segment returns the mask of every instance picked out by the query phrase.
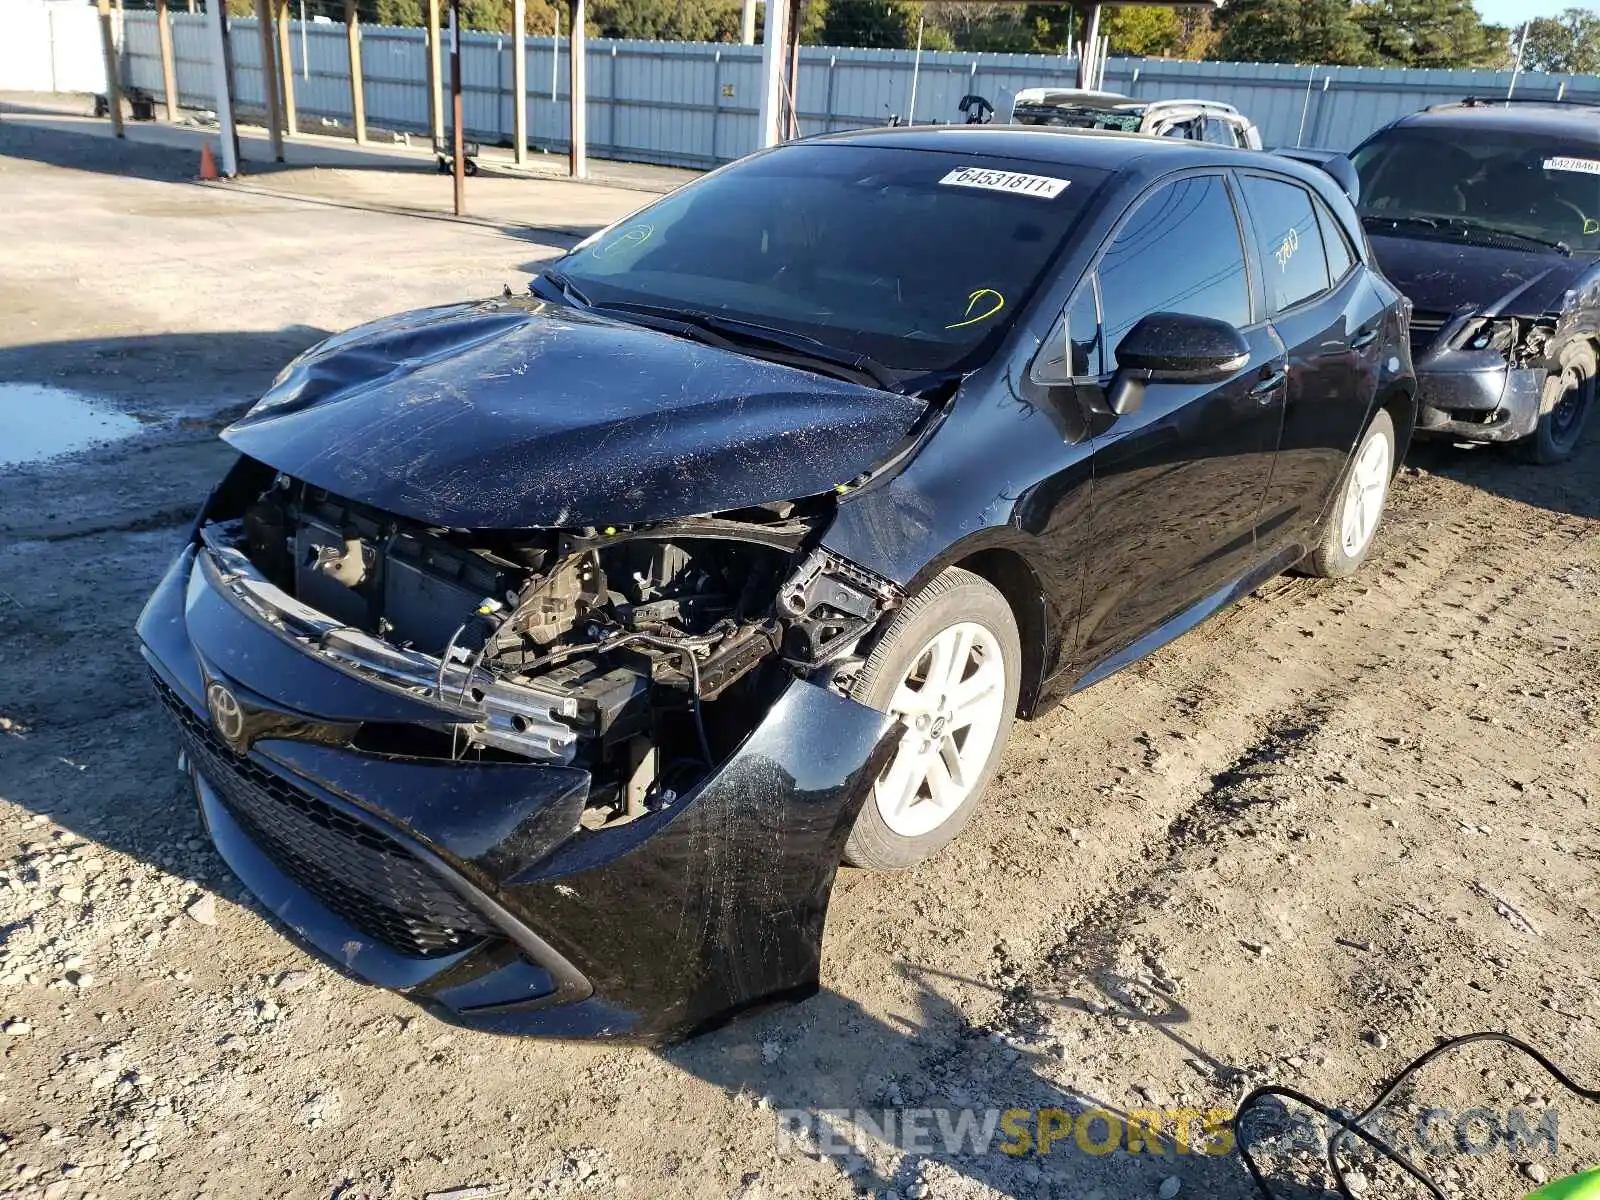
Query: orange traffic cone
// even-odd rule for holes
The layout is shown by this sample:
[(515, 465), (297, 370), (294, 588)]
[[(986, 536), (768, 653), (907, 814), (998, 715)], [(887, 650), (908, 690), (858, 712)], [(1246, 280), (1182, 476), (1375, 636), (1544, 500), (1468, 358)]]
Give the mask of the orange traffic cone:
[(210, 143), (206, 141), (202, 145), (199, 173), (199, 179), (203, 181), (217, 181), (220, 177)]

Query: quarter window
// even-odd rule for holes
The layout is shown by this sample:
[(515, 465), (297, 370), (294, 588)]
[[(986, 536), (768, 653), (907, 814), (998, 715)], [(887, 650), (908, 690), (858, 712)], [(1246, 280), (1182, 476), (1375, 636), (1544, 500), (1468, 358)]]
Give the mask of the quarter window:
[(1294, 307), (1326, 291), (1330, 285), (1329, 265), (1311, 195), (1299, 185), (1249, 174), (1242, 179), (1243, 192), (1255, 226), (1258, 250), (1269, 303), (1274, 312)]
[(1099, 266), (1104, 351), (1107, 367), (1114, 364), (1114, 351), (1128, 331), (1144, 316), (1162, 311), (1215, 318), (1241, 328), (1252, 323), (1247, 272), (1234, 209), (1224, 181), (1218, 176), (1196, 176), (1160, 186), (1143, 201), (1107, 249)]
[(1067, 314), (1067, 330), (1072, 378), (1097, 377), (1105, 373), (1101, 352), (1100, 337), (1100, 322), (1097, 308), (1095, 279), (1091, 274), (1080, 287)]
[(1322, 202), (1316, 201), (1315, 206), (1328, 261), (1330, 280), (1336, 284), (1344, 279), (1354, 265), (1354, 256), (1340, 223)]

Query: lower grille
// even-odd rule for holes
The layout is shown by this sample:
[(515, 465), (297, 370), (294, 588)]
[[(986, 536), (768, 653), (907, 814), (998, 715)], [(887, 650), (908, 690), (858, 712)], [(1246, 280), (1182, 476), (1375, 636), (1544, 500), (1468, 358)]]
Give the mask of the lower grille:
[(425, 958), (458, 952), (494, 933), (493, 928), (423, 862), (382, 831), (327, 804), (227, 747), (208, 725), (163, 680), (152, 675), (157, 694), (177, 722), (184, 749), (230, 813), (268, 858), (325, 906), (355, 928), (407, 956)]
[(1449, 314), (1417, 311), (1412, 314), (1410, 326), (1410, 343), (1413, 357), (1428, 350), (1449, 318)]

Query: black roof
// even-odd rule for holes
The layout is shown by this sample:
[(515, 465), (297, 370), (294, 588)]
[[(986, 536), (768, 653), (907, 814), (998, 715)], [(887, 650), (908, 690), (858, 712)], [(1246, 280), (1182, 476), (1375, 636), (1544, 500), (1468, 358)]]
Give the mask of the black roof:
[(1261, 160), (1259, 152), (1236, 151), (1215, 144), (1117, 131), (1068, 129), (1060, 127), (1015, 125), (912, 125), (896, 127), (876, 127), (813, 138), (807, 141), (915, 149), (1092, 167), (1114, 172), (1157, 155), (1188, 156), (1162, 165), (1164, 170), (1199, 164), (1207, 156), (1229, 165)]
[(1316, 168), (1262, 151), (1235, 149), (1211, 143), (1125, 132), (1022, 125), (884, 126), (807, 138), (803, 144), (825, 143), (909, 149), (1085, 167), (1152, 178), (1176, 170), (1199, 166), (1229, 167), (1280, 173), (1324, 189), (1334, 182)]
[(1515, 101), (1510, 104), (1487, 99), (1435, 106), (1399, 119), (1389, 127), (1452, 129), (1467, 132), (1473, 130), (1501, 130), (1555, 137), (1600, 146), (1600, 105), (1552, 101)]

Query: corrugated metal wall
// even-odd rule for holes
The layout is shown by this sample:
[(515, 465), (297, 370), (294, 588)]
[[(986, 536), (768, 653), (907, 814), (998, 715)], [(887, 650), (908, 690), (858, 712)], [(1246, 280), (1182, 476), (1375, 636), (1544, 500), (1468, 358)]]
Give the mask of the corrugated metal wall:
[[(704, 167), (733, 159), (755, 148), (761, 49), (743, 45), (589, 40), (590, 154), (603, 158)], [(1148, 98), (1199, 96), (1234, 103), (1257, 122), (1268, 147), (1297, 144), (1351, 148), (1369, 132), (1408, 111), (1469, 95), (1504, 96), (1510, 73), (1286, 66), (1112, 58), (1106, 72), (1106, 88)], [(909, 51), (805, 47), (798, 89), (801, 131), (808, 134), (879, 124), (910, 112), (915, 54)], [(1056, 56), (927, 53), (916, 71), (916, 121), (960, 121), (959, 98), (973, 92), (990, 99), (1003, 120), (1018, 89), (1045, 85), (1072, 86), (1073, 61)], [(363, 64), (370, 126), (426, 133), (428, 118), (424, 38), (417, 28), (363, 27)], [(501, 34), (463, 34), (464, 114), (471, 135), (485, 142), (508, 144), (512, 132), (510, 38)], [(349, 119), (350, 97), (344, 29), (336, 24), (294, 22), (292, 61), (302, 122), (321, 116)], [(550, 149), (565, 148), (567, 42), (553, 50), (549, 37), (527, 39), (531, 144)], [(203, 16), (173, 15), (180, 98), (187, 105), (211, 106)], [(158, 96), (162, 87), (153, 13), (127, 12), (123, 50), (124, 78)], [(253, 19), (232, 21), (239, 103), (262, 106), (259, 42)], [(1522, 75), (1517, 95), (1600, 99), (1600, 78)]]

